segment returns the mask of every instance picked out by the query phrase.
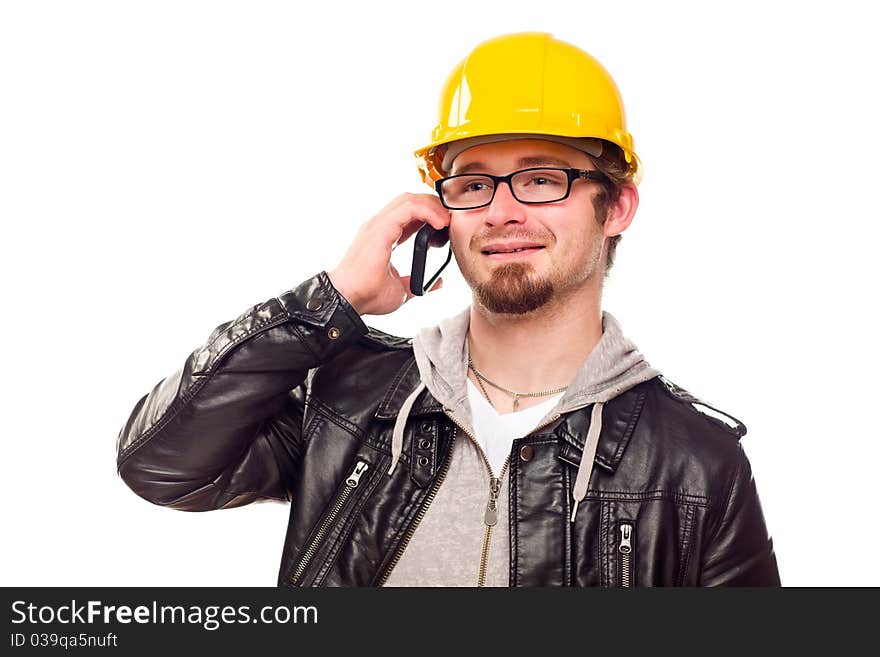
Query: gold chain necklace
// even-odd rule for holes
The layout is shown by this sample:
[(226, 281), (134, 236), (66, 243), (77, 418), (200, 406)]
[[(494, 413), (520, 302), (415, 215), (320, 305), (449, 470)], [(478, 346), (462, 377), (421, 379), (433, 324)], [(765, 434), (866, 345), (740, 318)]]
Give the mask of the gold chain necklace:
[(476, 369), (469, 355), (468, 360), (468, 367), (474, 372), (483, 393), (490, 405), (495, 408), (483, 384), (484, 381), (490, 385), (514, 397), (512, 409), (515, 412), (518, 408), (518, 401), (519, 397), (538, 397), (547, 396), (564, 392), (568, 386), (565, 386), (541, 392), (528, 393), (516, 392), (503, 387), (489, 380)]

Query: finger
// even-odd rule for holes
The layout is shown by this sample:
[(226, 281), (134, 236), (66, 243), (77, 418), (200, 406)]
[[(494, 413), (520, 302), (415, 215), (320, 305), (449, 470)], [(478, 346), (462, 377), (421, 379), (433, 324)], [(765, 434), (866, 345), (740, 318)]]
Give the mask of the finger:
[(399, 245), (407, 240), (426, 224), (419, 219), (414, 219), (402, 227), (401, 233), (397, 240), (396, 244)]
[(411, 194), (400, 206), (396, 207), (392, 213), (395, 217), (398, 228), (402, 229), (415, 219), (430, 225), (438, 230), (447, 227), (451, 221), (451, 212), (443, 207), (438, 197), (434, 195), (424, 194)]
[(402, 242), (410, 236), (426, 223), (439, 231), (451, 223), (451, 213), (444, 208), (436, 196), (424, 194), (407, 194), (394, 201), (381, 212), (368, 222), (367, 226), (372, 230), (380, 231), (387, 249), (391, 252)]

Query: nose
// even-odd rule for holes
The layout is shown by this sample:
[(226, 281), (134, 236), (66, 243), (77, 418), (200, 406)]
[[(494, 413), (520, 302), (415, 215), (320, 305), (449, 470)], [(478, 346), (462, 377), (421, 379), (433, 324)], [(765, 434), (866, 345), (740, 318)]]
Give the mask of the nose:
[(494, 197), (485, 214), (485, 223), (493, 225), (499, 225), (512, 222), (521, 223), (525, 221), (525, 213), (526, 209), (525, 205), (516, 200), (512, 193), (509, 183), (502, 182), (496, 189)]

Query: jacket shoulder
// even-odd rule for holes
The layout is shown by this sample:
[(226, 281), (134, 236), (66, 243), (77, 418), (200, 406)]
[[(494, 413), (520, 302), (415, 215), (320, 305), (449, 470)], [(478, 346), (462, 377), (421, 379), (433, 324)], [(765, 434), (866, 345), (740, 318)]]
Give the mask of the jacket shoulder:
[(743, 461), (743, 449), (740, 439), (745, 433), (746, 427), (734, 417), (711, 406), (685, 389), (661, 375), (644, 383), (645, 394), (643, 407), (627, 452), (631, 463), (638, 464), (640, 471), (635, 486), (642, 485), (646, 478), (658, 489), (666, 488), (705, 498), (719, 509), (723, 508), (732, 479)]
[(718, 429), (723, 434), (738, 440), (747, 433), (747, 429), (743, 422), (732, 415), (704, 401), (662, 375), (658, 375), (655, 380), (658, 383), (654, 386), (662, 397), (676, 405), (683, 411)]

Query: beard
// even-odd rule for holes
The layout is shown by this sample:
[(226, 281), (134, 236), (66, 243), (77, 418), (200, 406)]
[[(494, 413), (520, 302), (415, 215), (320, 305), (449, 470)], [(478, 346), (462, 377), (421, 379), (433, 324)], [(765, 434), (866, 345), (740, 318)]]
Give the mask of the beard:
[[(592, 243), (583, 261), (564, 271), (554, 268), (543, 276), (538, 276), (532, 264), (525, 262), (512, 262), (500, 264), (492, 268), (488, 280), (480, 281), (475, 274), (476, 262), (468, 258), (468, 254), (459, 252), (453, 243), (453, 252), (462, 274), (472, 291), (475, 301), (491, 313), (521, 315), (535, 311), (553, 302), (557, 302), (573, 290), (581, 287), (591, 279), (603, 275), (604, 236), (598, 232), (589, 239)], [(521, 236), (525, 240), (534, 239), (529, 236)]]
[(555, 296), (555, 289), (552, 281), (545, 279), (535, 279), (529, 274), (533, 269), (530, 264), (513, 262), (500, 265), (493, 269), (489, 280), (483, 283), (475, 282), (472, 286), (475, 300), (492, 313), (515, 314), (523, 314), (534, 311), (548, 303)]

